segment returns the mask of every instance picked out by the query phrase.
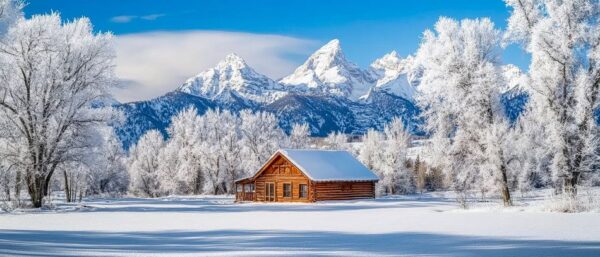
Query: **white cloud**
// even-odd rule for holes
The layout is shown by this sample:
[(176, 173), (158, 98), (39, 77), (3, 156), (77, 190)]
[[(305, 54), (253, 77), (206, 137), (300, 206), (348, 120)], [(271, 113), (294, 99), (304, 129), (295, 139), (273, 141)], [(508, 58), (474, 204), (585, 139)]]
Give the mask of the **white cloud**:
[(151, 14), (142, 16), (134, 15), (127, 15), (115, 16), (110, 19), (111, 22), (116, 23), (128, 23), (133, 21), (137, 19), (140, 19), (148, 21), (153, 21), (159, 18), (166, 16), (166, 14), (159, 13), (157, 14)]
[(121, 87), (114, 90), (113, 94), (117, 100), (124, 102), (149, 99), (158, 96), (175, 89), (187, 79), (206, 69), (213, 67), (228, 54), (234, 52), (244, 58), (249, 65), (259, 72), (276, 79), (288, 74), (298, 66), (300, 62), (289, 59), (291, 55), (309, 54), (316, 42), (286, 36), (214, 31), (185, 31), (181, 32), (152, 32), (117, 36), (115, 42), (117, 54), (116, 65), (116, 74), (123, 83)]
[(147, 20), (152, 21), (162, 17), (166, 16), (166, 14), (151, 14), (149, 15), (141, 16), (140, 18), (144, 20)]
[(111, 18), (110, 21), (116, 23), (128, 23), (132, 21), (134, 19), (138, 17), (136, 16), (123, 15), (121, 16), (116, 16)]

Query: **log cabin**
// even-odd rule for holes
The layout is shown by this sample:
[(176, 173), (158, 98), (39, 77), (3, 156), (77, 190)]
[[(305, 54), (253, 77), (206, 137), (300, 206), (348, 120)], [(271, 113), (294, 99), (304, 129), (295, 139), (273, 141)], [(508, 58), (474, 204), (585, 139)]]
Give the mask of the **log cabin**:
[(253, 175), (236, 181), (236, 202), (252, 201), (261, 202), (312, 202), (328, 200), (345, 200), (375, 197), (375, 184), (379, 179), (376, 175), (346, 151), (328, 150), (314, 150), (280, 149)]

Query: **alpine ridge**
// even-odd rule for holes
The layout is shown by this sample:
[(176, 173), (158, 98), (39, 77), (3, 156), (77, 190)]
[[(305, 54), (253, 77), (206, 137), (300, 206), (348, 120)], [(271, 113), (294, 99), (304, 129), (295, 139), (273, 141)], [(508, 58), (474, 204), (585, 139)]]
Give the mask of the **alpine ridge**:
[[(372, 128), (381, 130), (385, 124), (395, 117), (399, 117), (413, 134), (421, 134), (419, 111), (413, 100), (423, 71), (412, 56), (402, 59), (394, 50), (374, 61), (367, 69), (363, 69), (346, 59), (338, 39), (334, 39), (317, 50), (300, 66), (291, 74), (278, 81), (272, 79), (254, 70), (239, 56), (233, 53), (228, 55), (214, 67), (201, 72), (187, 80), (175, 90), (163, 96), (151, 100), (113, 105), (123, 113), (124, 121), (114, 127), (126, 150), (148, 130), (157, 129), (167, 137), (166, 129), (170, 124), (172, 116), (190, 106), (194, 106), (201, 115), (208, 110), (218, 108), (236, 113), (241, 110), (266, 111), (275, 114), (283, 130), (289, 132), (294, 124), (307, 123), (313, 136), (325, 136), (330, 133), (336, 131), (352, 134), (361, 134)], [(518, 115), (527, 100), (519, 89), (522, 82), (522, 74), (516, 66), (507, 66), (505, 70), (506, 80), (510, 81), (504, 101), (508, 112), (513, 116)]]

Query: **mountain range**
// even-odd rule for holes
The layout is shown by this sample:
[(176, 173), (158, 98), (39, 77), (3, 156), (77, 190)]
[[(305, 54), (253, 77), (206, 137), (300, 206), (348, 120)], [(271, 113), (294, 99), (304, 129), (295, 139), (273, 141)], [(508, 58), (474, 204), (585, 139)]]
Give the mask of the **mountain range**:
[[(423, 71), (411, 56), (403, 59), (394, 51), (374, 61), (366, 70), (346, 59), (338, 39), (333, 39), (315, 52), (291, 74), (277, 81), (257, 72), (236, 54), (229, 54), (213, 68), (204, 71), (190, 78), (175, 90), (157, 98), (149, 100), (114, 105), (124, 114), (124, 121), (115, 127), (116, 132), (126, 149), (134, 143), (149, 129), (157, 129), (166, 135), (166, 130), (173, 116), (188, 106), (194, 106), (201, 114), (210, 109), (218, 108), (237, 112), (244, 109), (272, 112), (278, 118), (280, 126), (288, 132), (295, 123), (307, 123), (313, 136), (324, 136), (334, 131), (339, 131), (352, 134), (361, 134), (372, 128), (379, 130), (394, 117), (400, 117), (409, 130), (415, 134), (424, 134), (419, 129), (420, 124), (419, 111), (413, 100)], [(502, 99), (510, 112), (519, 114), (525, 102), (518, 88), (523, 74), (516, 66), (503, 66), (507, 80), (506, 96)]]

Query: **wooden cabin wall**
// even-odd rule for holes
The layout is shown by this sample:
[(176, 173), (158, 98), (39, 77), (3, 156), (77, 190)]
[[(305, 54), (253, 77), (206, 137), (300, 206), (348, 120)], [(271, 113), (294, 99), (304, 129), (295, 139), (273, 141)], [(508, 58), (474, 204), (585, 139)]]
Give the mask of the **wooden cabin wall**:
[(375, 198), (375, 187), (374, 182), (318, 182), (320, 183), (315, 183), (316, 201), (329, 200), (344, 200), (366, 198)]
[[(290, 162), (280, 155), (256, 178), (255, 183), (256, 201), (266, 201), (266, 183), (275, 183), (276, 191), (275, 202), (311, 202), (314, 198), (314, 193), (310, 182), (308, 178)], [(291, 183), (292, 187), (292, 197), (288, 198), (283, 197), (283, 183)], [(304, 184), (308, 185), (308, 197), (304, 198), (299, 198), (299, 188), (300, 184)]]

